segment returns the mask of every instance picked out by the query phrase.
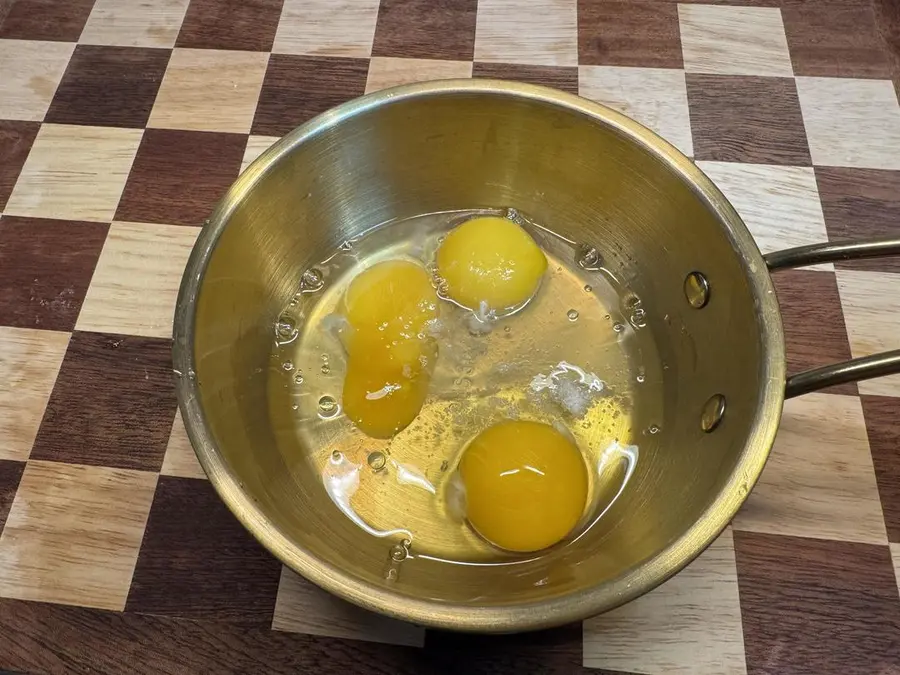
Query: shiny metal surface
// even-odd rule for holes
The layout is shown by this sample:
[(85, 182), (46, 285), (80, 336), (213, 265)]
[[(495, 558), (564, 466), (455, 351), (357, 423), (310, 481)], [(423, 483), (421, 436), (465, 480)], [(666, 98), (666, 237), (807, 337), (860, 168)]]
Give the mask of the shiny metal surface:
[[(870, 379), (900, 373), (900, 349), (854, 359), (809, 370), (790, 376), (786, 383), (786, 399), (839, 384)], [(887, 237), (857, 242), (829, 242), (798, 247), (770, 253), (764, 256), (767, 265), (771, 271), (812, 265), (822, 263), (893, 256), (900, 255), (900, 237)]]
[[(364, 607), (417, 623), (451, 629), (504, 632), (558, 625), (613, 608), (655, 587), (696, 557), (730, 521), (761, 472), (776, 433), (784, 397), (785, 359), (781, 320), (766, 263), (737, 214), (710, 180), (673, 147), (625, 116), (574, 96), (533, 86), (489, 81), (451, 81), (404, 86), (347, 103), (294, 131), (255, 161), (227, 193), (201, 234), (185, 272), (175, 317), (175, 368), (183, 373), (177, 389), (185, 424), (200, 461), (223, 500), (247, 528), (281, 561), (326, 589)], [(267, 390), (273, 322), (299, 285), (301, 272), (345, 240), (380, 222), (443, 210), (514, 206), (576, 242), (587, 242), (632, 271), (630, 283), (644, 301), (648, 324), (666, 364), (664, 450), (641, 455), (640, 474), (599, 528), (570, 546), (552, 550), (537, 563), (550, 581), (538, 586), (507, 570), (458, 567), (441, 576), (386, 582), (381, 572), (386, 551), (335, 510), (315, 473), (298, 477), (287, 471), (272, 434), (279, 413), (270, 409)], [(685, 301), (683, 280), (700, 268), (714, 291), (701, 312)], [(703, 433), (699, 420), (704, 404), (717, 392), (727, 397), (729, 411), (713, 433)]]

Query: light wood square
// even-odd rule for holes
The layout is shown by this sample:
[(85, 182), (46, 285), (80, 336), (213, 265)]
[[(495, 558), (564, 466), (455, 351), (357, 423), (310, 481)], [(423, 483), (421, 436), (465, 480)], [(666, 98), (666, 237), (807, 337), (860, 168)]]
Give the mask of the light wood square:
[(714, 675), (746, 673), (744, 648), (733, 537), (731, 530), (727, 528), (720, 537), (689, 566), (657, 589), (613, 611), (584, 621), (584, 666), (652, 675)]
[(366, 94), (382, 89), (399, 85), (434, 80), (461, 78), (470, 78), (472, 74), (472, 62), (380, 57), (374, 57), (370, 62), (366, 87)]
[(0, 39), (0, 105), (0, 119), (38, 121), (43, 120), (76, 45), (71, 43)]
[[(741, 216), (763, 253), (810, 244), (826, 242), (828, 237), (813, 168), (801, 167), (701, 161), (696, 163), (719, 187)], [(833, 270), (833, 264), (824, 264), (809, 269)]]
[(272, 627), (276, 630), (420, 647), (424, 644), (425, 630), (419, 627), (376, 614), (355, 606), (330, 594), (283, 566), (279, 586)]
[(575, 66), (578, 62), (577, 0), (479, 0), (478, 5), (474, 53), (476, 61), (515, 63), (557, 66)]
[(186, 432), (180, 410), (177, 410), (174, 420), (160, 474), (186, 478), (206, 479), (207, 477), (200, 465)]
[(580, 66), (579, 71), (579, 95), (608, 106), (634, 119), (663, 137), (688, 156), (693, 156), (693, 145), (684, 72), (680, 70), (666, 69), (596, 66)]
[(272, 145), (280, 139), (279, 137), (255, 135), (249, 135), (241, 166), (241, 172), (245, 171), (248, 166), (260, 155)]
[(76, 324), (76, 329), (81, 330), (169, 338), (172, 334), (172, 324), (177, 294), (185, 265), (201, 228), (183, 226), (114, 222), (111, 226)]
[(174, 49), (148, 122), (148, 127), (203, 131), (249, 133), (268, 63), (268, 53), (203, 49)]
[(107, 222), (112, 219), (123, 190), (143, 133), (142, 129), (134, 129), (67, 125), (42, 124), (4, 212), (10, 215)]
[(0, 459), (24, 461), (28, 458), (68, 345), (69, 337), (68, 333), (9, 327), (0, 327), (0, 411)]
[(814, 393), (786, 401), (780, 428), (771, 454), (759, 481), (733, 522), (735, 529), (803, 537), (884, 544), (887, 537), (861, 403), (858, 397), (833, 394)]
[(175, 43), (189, 0), (96, 0), (79, 41), (82, 44), (171, 48)]
[[(900, 275), (891, 273), (837, 270), (838, 285), (852, 356), (857, 357), (871, 355), (883, 351), (900, 349)], [(900, 397), (900, 374), (859, 382), (860, 393), (867, 394)]]
[(780, 9), (776, 7), (741, 7), (695, 4), (678, 4), (678, 13), (685, 70), (689, 72), (730, 75), (793, 76), (793, 70)]
[(878, 169), (900, 170), (900, 105), (892, 82), (888, 80), (865, 80), (842, 78), (797, 77), (796, 84), (812, 160), (815, 165)]
[(118, 610), (124, 607), (158, 477), (154, 473), (75, 465), (56, 462), (29, 461), (25, 469), (0, 540), (0, 597)]
[(305, 55), (353, 57), (367, 57), (371, 55), (380, 0), (285, 0), (272, 52)]

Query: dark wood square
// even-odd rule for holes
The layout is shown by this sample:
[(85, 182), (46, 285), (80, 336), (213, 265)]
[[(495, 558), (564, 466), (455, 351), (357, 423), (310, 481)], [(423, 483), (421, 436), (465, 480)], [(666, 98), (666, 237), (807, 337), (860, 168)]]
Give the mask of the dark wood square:
[(71, 339), (33, 447), (31, 458), (118, 468), (158, 471), (161, 467), (176, 409), (171, 360), (171, 340), (164, 339), (82, 332), (74, 332)]
[(574, 94), (578, 95), (578, 67), (564, 67), (497, 63), (475, 62), (473, 66), (473, 78), (491, 78), (517, 81), (556, 88)]
[(40, 127), (40, 122), (13, 121), (0, 120), (0, 175), (0, 211), (4, 209), (29, 152)]
[(583, 65), (599, 65), (674, 68), (683, 68), (683, 63), (678, 16), (676, 3), (668, 3), (657, 0), (578, 0), (578, 45), (579, 63)]
[(106, 237), (109, 227), (106, 223), (80, 222), (5, 216), (0, 219), (0, 325), (63, 331), (69, 331), (73, 329)]
[(799, 538), (735, 531), (734, 540), (748, 675), (868, 675), (897, 672), (900, 649), (900, 603), (888, 546)]
[(143, 128), (147, 122), (169, 60), (170, 50), (164, 49), (77, 45), (45, 118), (46, 122), (75, 124), (93, 126), (132, 127)]
[(12, 0), (6, 19), (3, 19), (3, 10), (0, 6), (0, 38), (31, 40), (60, 41), (74, 42), (78, 40), (94, 4), (94, 0)]
[(780, 7), (795, 75), (811, 76), (891, 79), (892, 69), (889, 52), (880, 32), (872, 3), (867, 0), (788, 0)]
[(219, 498), (208, 481), (160, 476), (126, 605), (126, 611), (148, 613), (187, 618), (269, 625), (272, 620), (282, 565), (264, 549), (238, 522)]
[(699, 160), (726, 161), (766, 164), (811, 165), (811, 161), (794, 78), (706, 75), (687, 73), (686, 80), (695, 158)]
[(304, 122), (336, 105), (364, 94), (368, 70), (368, 59), (301, 56), (273, 54), (269, 61), (252, 127), (252, 134), (282, 136)]
[(272, 48), (284, 0), (191, 0), (176, 42), (177, 47), (256, 51), (267, 52)]
[(384, 56), (454, 60), (473, 60), (476, 24), (477, 0), (381, 0), (373, 44), (373, 56)]
[[(829, 167), (815, 167), (815, 173), (826, 226), (830, 241), (855, 240), (900, 235), (900, 171)], [(889, 257), (877, 259), (842, 262), (835, 264), (840, 268), (858, 269), (883, 272), (900, 272), (900, 258)]]
[(900, 544), (900, 398), (863, 395), (862, 405), (875, 472), (889, 541)]
[(20, 481), (25, 466), (25, 462), (20, 462), (9, 460), (0, 460), (0, 534), (2, 532)]
[(116, 220), (200, 226), (239, 174), (247, 136), (237, 134), (156, 129), (146, 129), (116, 212)]
[[(783, 270), (773, 275), (784, 325), (788, 372), (792, 374), (815, 367), (850, 359), (851, 353), (836, 277), (832, 272), (804, 270)], [(858, 391), (856, 383), (849, 383), (823, 390), (829, 392), (855, 395)]]

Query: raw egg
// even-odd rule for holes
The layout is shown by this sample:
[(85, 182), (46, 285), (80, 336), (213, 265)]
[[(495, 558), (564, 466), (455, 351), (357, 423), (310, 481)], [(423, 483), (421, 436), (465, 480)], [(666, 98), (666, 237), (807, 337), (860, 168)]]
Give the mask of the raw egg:
[(417, 415), (427, 396), (430, 377), (437, 352), (436, 344), (428, 333), (427, 323), (438, 316), (437, 298), (428, 273), (420, 266), (405, 260), (394, 260), (376, 264), (353, 279), (343, 300), (347, 325), (340, 333), (349, 356), (342, 397), (345, 415), (363, 432), (375, 438), (388, 438), (409, 425)]
[(519, 552), (530, 552), (546, 548), (564, 539), (576, 525), (584, 512), (588, 489), (588, 478), (585, 460), (574, 442), (550, 425), (528, 421), (503, 421), (483, 431), (466, 448), (460, 461), (459, 470), (465, 493), (467, 521), (481, 536), (499, 548)]
[(469, 309), (478, 310), (483, 302), (491, 310), (502, 313), (519, 307), (533, 296), (547, 267), (547, 260), (541, 249), (524, 229), (509, 219), (491, 216), (473, 218), (456, 227), (448, 234), (436, 253), (437, 273), (446, 282), (447, 294), (452, 300)]

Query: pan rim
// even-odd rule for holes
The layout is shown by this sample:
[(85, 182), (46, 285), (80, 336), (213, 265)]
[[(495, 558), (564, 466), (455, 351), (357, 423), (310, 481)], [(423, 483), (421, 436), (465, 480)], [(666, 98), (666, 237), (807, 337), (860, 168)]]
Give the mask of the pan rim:
[[(254, 161), (228, 190), (201, 231), (185, 269), (176, 304), (173, 333), (173, 363), (177, 375), (176, 392), (185, 428), (199, 461), (220, 498), (245, 528), (282, 563), (326, 590), (366, 609), (424, 626), (463, 631), (503, 633), (547, 628), (575, 621), (613, 609), (657, 587), (691, 562), (725, 529), (759, 478), (773, 444), (783, 408), (786, 365), (782, 323), (772, 281), (761, 253), (740, 216), (717, 187), (688, 157), (649, 129), (610, 108), (570, 94), (539, 86), (495, 80), (443, 80), (395, 87), (349, 101), (313, 119), (289, 133)], [(245, 491), (220, 454), (209, 428), (200, 402), (193, 347), (196, 302), (212, 252), (237, 205), (277, 162), (295, 147), (352, 117), (374, 109), (426, 97), (466, 94), (506, 96), (566, 109), (614, 130), (663, 162), (685, 182), (719, 220), (723, 232), (740, 256), (757, 311), (762, 358), (757, 409), (744, 450), (722, 490), (693, 525), (659, 553), (603, 585), (542, 601), (524, 604), (475, 607), (420, 599), (371, 585), (304, 550), (270, 522), (259, 506)]]

